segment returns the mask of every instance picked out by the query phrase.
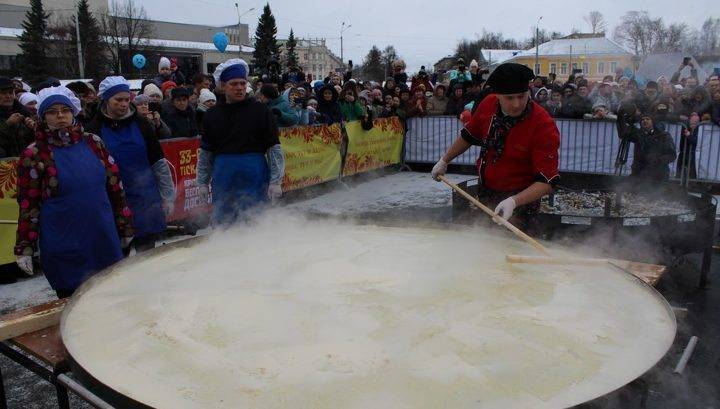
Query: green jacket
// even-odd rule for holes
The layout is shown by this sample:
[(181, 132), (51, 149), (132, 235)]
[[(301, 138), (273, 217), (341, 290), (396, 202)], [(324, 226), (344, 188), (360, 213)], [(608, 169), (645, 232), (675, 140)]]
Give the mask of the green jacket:
[(356, 101), (352, 102), (348, 102), (343, 100), (339, 102), (342, 116), (345, 121), (349, 121), (360, 120), (366, 115), (365, 111), (360, 103)]

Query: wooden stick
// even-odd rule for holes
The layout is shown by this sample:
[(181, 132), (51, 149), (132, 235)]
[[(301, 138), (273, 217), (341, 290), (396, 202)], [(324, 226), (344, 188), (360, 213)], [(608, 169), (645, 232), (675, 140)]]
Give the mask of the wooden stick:
[(591, 258), (581, 258), (559, 257), (531, 256), (517, 255), (508, 254), (510, 255), (506, 255), (506, 262), (513, 264), (526, 264), (549, 265), (570, 265), (593, 266), (604, 265), (609, 262), (607, 259)]
[(542, 253), (548, 256), (553, 255), (547, 248), (529, 236), (506, 220), (498, 215), (492, 210), (483, 204), (478, 200), (444, 177), (441, 174), (438, 178), (469, 201), (474, 205), (479, 208), (491, 217), (495, 222), (504, 226), (520, 238), (530, 244)]
[(22, 310), (0, 317), (0, 341), (2, 341), (32, 332), (41, 330), (59, 323), (64, 308), (68, 300), (62, 299)]

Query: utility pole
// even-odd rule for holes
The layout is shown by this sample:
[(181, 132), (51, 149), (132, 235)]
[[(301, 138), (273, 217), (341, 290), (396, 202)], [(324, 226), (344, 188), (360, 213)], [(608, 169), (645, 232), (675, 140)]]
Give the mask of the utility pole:
[(539, 75), (540, 73), (539, 62), (539, 24), (543, 17), (541, 16), (540, 16), (537, 23), (536, 27), (535, 40), (536, 55), (535, 56), (535, 64), (534, 71), (535, 75)]
[(343, 35), (344, 31), (350, 28), (351, 28), (351, 24), (346, 26), (345, 22), (342, 22), (340, 33), (341, 49), (341, 60), (343, 67), (345, 63), (344, 60), (344, 56), (343, 39)]
[(76, 35), (77, 49), (77, 53), (79, 68), (79, 73), (80, 79), (84, 79), (84, 61), (82, 48), (80, 36), (80, 31), (79, 24), (78, 13), (75, 13), (74, 19), (75, 17)]
[(242, 57), (242, 52), (241, 31), (241, 17), (254, 10), (256, 9), (254, 7), (247, 10), (244, 13), (240, 14), (239, 8), (239, 4), (234, 2), (238, 16), (237, 30), (238, 34), (238, 39), (237, 39), (239, 50), (238, 48), (239, 56)]

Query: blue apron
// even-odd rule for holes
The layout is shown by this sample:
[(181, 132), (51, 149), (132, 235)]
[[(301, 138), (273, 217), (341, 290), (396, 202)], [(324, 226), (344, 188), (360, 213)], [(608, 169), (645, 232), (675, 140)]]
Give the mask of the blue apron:
[(57, 171), (58, 183), (57, 195), (43, 202), (40, 213), (40, 258), (45, 276), (54, 290), (62, 290), (73, 291), (88, 277), (122, 259), (121, 245), (114, 220), (114, 216), (106, 188), (106, 170), (103, 164), (90, 148), (84, 139), (75, 144), (67, 147), (51, 147)]
[(264, 154), (258, 153), (248, 153), (244, 154), (223, 154), (215, 156), (214, 161), (212, 179), (213, 225), (233, 224), (239, 218), (246, 219), (249, 211), (256, 209), (268, 201), (267, 192), (269, 181), (269, 168)]
[(152, 234), (161, 233), (166, 230), (166, 225), (162, 202), (156, 180), (147, 157), (147, 148), (139, 128), (136, 122), (132, 122), (129, 126), (117, 129), (103, 126), (101, 132), (102, 138), (111, 154), (119, 167), (128, 205), (133, 213), (134, 238), (142, 238)]

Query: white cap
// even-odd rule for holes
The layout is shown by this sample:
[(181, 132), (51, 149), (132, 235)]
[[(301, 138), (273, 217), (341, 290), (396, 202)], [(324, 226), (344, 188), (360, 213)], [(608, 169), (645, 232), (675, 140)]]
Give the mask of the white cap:
[(20, 94), (18, 98), (18, 100), (21, 104), (25, 106), (34, 101), (34, 102), (38, 102), (38, 96), (30, 92), (25, 92), (21, 94)]
[(231, 69), (236, 70), (240, 72), (244, 70), (244, 78), (247, 79), (247, 75), (249, 75), (249, 67), (247, 63), (243, 60), (238, 58), (233, 58), (222, 63), (214, 70), (213, 76), (217, 85), (220, 85), (222, 75), (226, 70)]
[(99, 94), (102, 100), (106, 100), (110, 98), (116, 94), (120, 92), (130, 92), (130, 88), (129, 84), (125, 78), (121, 76), (110, 76), (112, 77), (107, 77), (100, 83), (99, 88)]
[(62, 104), (71, 108), (73, 112), (73, 116), (77, 116), (81, 110), (81, 102), (72, 91), (64, 86), (60, 86), (58, 87), (50, 87), (40, 90), (37, 97), (38, 103), (38, 116), (42, 119), (45, 111), (51, 106), (55, 104)]
[(210, 89), (203, 88), (200, 92), (198, 99), (198, 104), (201, 105), (205, 103), (207, 101), (212, 100), (217, 101), (217, 99), (214, 93), (209, 90)]

